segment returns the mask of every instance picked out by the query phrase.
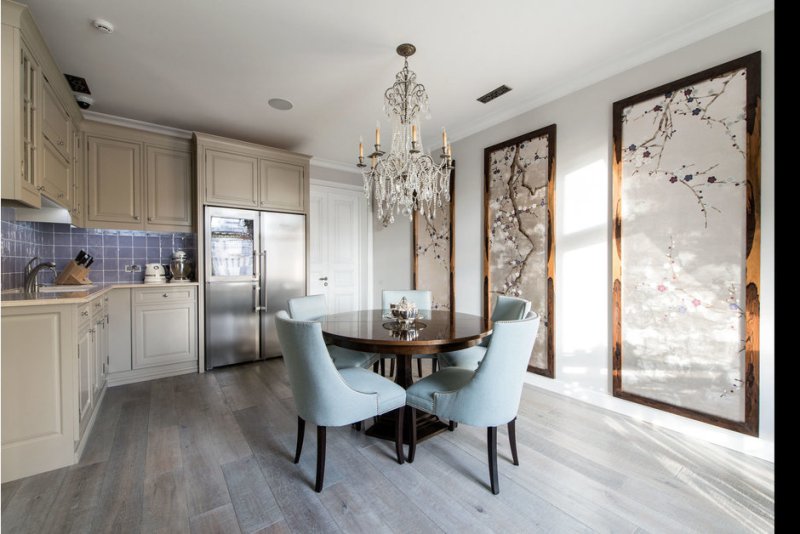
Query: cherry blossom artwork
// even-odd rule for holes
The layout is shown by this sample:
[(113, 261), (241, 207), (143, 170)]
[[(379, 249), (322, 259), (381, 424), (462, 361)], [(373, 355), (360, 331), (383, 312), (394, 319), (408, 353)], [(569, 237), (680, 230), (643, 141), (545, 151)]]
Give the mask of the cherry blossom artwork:
[(436, 208), (435, 213), (427, 213), (420, 215), (415, 211), (413, 215), (414, 279), (415, 289), (426, 289), (432, 291), (432, 308), (438, 310), (454, 310), (455, 297), (453, 260), (454, 256), (454, 216), (455, 197), (454, 193), (455, 171), (451, 171), (450, 182), (450, 202)]
[[(752, 434), (757, 430), (757, 412), (752, 414), (754, 399), (757, 407), (757, 339), (758, 303), (757, 250), (753, 251), (756, 226), (754, 200), (759, 198), (757, 169), (751, 161), (758, 154), (757, 99), (751, 92), (757, 89), (758, 57), (749, 56), (614, 104), (615, 157), (614, 182), (615, 217), (614, 358), (614, 393), (618, 396)], [(755, 275), (755, 286), (748, 285)]]
[(484, 261), (485, 292), (484, 297), (484, 313), (491, 317), (491, 308), (497, 295), (517, 296), (531, 301), (533, 311), (540, 315), (541, 321), (529, 363), (529, 370), (550, 377), (554, 377), (553, 316), (553, 286), (554, 264), (553, 244), (555, 148), (555, 124), (485, 149), (485, 187), (484, 191), (486, 246)]

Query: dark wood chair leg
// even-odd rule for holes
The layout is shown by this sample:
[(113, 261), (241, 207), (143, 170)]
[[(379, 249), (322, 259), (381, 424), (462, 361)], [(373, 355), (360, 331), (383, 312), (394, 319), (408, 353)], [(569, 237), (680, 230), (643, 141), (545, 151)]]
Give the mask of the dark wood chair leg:
[(326, 436), (326, 427), (322, 426), (317, 426), (317, 463), (315, 491), (319, 493), (322, 491), (323, 485), (325, 466)]
[(403, 424), (405, 408), (401, 406), (398, 410), (396, 424), (396, 450), (397, 460), (399, 464), (404, 464), (403, 438)]
[(389, 377), (394, 376), (395, 372), (395, 358), (391, 358), (390, 361), (390, 366)]
[(360, 421), (356, 422), (351, 425), (354, 430), (361, 431), (362, 429), (362, 422)]
[(296, 454), (294, 460), (295, 465), (299, 462), (301, 455), (304, 438), (305, 426), (305, 422), (302, 418), (298, 416), (297, 440), (296, 449)]
[(416, 409), (412, 407), (409, 409), (411, 410), (410, 425), (411, 425), (410, 432), (410, 436), (409, 451), (407, 459), (408, 463), (413, 463), (415, 455), (416, 443), (417, 439), (416, 422)]
[(434, 372), (438, 371), (439, 366), (438, 363), (438, 358), (434, 357), (433, 359), (432, 357), (432, 372)]
[(488, 427), (487, 430), (488, 454), (489, 472), (490, 473), (491, 489), (492, 493), (496, 495), (499, 494), (498, 467), (497, 464), (497, 427)]
[(458, 423), (455, 421), (450, 420), (448, 426), (448, 430), (452, 432), (453, 431), (457, 428)]
[(380, 361), (375, 361), (375, 363), (373, 365), (373, 372), (378, 373), (380, 372)]
[(385, 367), (385, 358), (381, 357), (379, 361), (380, 363), (380, 373), (382, 376), (386, 376)]
[(417, 358), (416, 360), (417, 360), (418, 375), (421, 379), (422, 377), (422, 363), (421, 358)]
[(519, 464), (516, 442), (516, 438), (515, 425), (516, 417), (508, 423), (508, 432), (510, 444), (512, 455), (513, 465), (518, 466)]

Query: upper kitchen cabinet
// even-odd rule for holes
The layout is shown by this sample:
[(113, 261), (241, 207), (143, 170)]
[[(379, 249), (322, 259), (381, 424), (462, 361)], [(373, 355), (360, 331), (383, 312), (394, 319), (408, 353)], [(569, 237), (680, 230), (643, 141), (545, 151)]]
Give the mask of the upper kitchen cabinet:
[[(87, 135), (87, 184), (88, 202), (87, 225), (111, 228), (143, 228), (142, 214), (142, 172), (141, 168), (142, 152), (142, 143)], [(108, 223), (117, 223), (110, 227)]]
[(259, 178), (260, 176), (259, 202), (260, 208), (265, 208), (296, 211), (303, 211), (305, 206), (304, 199), (304, 166), (277, 162), (261, 159), (260, 163)]
[(86, 150), (86, 227), (164, 231), (191, 231), (193, 223), (192, 201), (193, 195), (191, 145), (189, 140), (115, 125), (86, 121), (84, 125)]
[(73, 206), (75, 172), (72, 155), (72, 131), (78, 128), (82, 117), (68, 84), (52, 58), (27, 8), (14, 2), (2, 1), (2, 199), (16, 202), (19, 206), (40, 207), (42, 194), (70, 210)]
[(208, 149), (205, 154), (206, 182), (206, 202), (224, 205), (245, 206), (252, 208), (258, 206), (258, 158), (230, 152)]
[(308, 205), (309, 186), (308, 181), (310, 157), (306, 155), (201, 133), (195, 133), (198, 188), (203, 204), (265, 210), (305, 213)]

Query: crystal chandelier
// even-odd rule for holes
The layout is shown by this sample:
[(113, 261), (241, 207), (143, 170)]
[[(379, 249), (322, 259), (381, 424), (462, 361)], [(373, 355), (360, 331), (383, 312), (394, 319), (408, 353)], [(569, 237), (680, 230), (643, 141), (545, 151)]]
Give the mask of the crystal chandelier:
[(435, 162), (430, 153), (424, 153), (421, 140), (420, 113), (428, 113), (428, 96), (424, 86), (416, 82), (416, 74), (409, 70), (407, 58), (415, 53), (416, 47), (407, 43), (397, 46), (397, 53), (404, 58), (404, 68), (396, 74), (394, 84), (384, 92), (384, 110), (391, 119), (392, 129), (391, 147), (388, 153), (381, 150), (380, 137), (380, 121), (376, 126), (374, 152), (369, 155), (371, 165), (364, 164), (363, 139), (359, 144), (358, 168), (362, 168), (365, 196), (369, 199), (372, 193), (377, 217), (386, 226), (394, 222), (396, 213), (411, 218), (413, 210), (417, 210), (420, 214), (435, 217), (437, 207), (450, 200), (449, 189), (450, 174), (452, 169), (451, 148), (447, 143), (446, 131), (442, 127), (442, 145), (439, 163)]

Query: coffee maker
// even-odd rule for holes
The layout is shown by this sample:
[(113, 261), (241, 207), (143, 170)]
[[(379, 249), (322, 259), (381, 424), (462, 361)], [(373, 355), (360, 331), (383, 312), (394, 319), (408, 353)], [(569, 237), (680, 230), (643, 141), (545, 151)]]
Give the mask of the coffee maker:
[(178, 250), (172, 254), (170, 265), (170, 271), (172, 275), (171, 283), (184, 283), (191, 282), (192, 267), (192, 263), (186, 252), (182, 250)]

